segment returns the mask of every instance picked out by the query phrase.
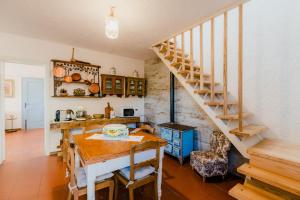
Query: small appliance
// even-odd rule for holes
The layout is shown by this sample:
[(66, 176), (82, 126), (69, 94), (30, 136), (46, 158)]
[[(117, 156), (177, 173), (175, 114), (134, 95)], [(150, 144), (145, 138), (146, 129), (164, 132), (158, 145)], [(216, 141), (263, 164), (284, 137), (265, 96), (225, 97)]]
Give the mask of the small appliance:
[(61, 117), (61, 110), (56, 110), (55, 115), (55, 119), (54, 120), (55, 122), (59, 122)]
[(125, 108), (127, 109), (123, 109), (123, 116), (126, 117), (130, 117), (134, 116), (134, 109), (130, 108)]
[(74, 116), (74, 114), (73, 110), (69, 109), (67, 109), (66, 112), (66, 116), (65, 120), (67, 121), (71, 121), (73, 119), (72, 116), (73, 114)]

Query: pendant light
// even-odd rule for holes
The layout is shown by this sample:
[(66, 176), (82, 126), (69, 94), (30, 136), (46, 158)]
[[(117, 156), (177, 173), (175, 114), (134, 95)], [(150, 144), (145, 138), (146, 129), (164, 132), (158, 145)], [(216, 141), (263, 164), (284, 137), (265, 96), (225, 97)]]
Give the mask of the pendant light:
[(119, 32), (119, 24), (117, 19), (114, 14), (115, 7), (111, 7), (110, 11), (110, 15), (105, 19), (105, 32), (106, 36), (110, 39), (114, 39), (118, 38)]

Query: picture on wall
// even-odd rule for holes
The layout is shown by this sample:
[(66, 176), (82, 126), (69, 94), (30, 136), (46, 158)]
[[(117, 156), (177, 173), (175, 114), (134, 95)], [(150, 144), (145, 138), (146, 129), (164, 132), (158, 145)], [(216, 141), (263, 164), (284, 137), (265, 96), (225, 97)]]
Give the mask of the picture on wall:
[(14, 92), (15, 88), (13, 87), (15, 87), (14, 80), (8, 79), (9, 80), (5, 80), (4, 87), (5, 98), (6, 97), (14, 97)]

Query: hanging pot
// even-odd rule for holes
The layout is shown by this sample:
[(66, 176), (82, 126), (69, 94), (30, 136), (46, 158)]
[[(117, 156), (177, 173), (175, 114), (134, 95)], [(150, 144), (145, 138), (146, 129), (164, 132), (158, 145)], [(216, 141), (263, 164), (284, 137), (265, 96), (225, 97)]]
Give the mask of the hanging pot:
[(67, 73), (68, 74), (64, 76), (64, 81), (67, 83), (71, 83), (73, 79), (72, 78), (69, 74), (69, 70)]
[(71, 76), (73, 81), (80, 81), (81, 79), (81, 75), (78, 73), (73, 73)]
[(59, 78), (63, 78), (66, 72), (64, 67), (60, 66), (55, 66), (53, 69), (53, 73), (55, 77)]
[(88, 89), (91, 94), (98, 94), (100, 90), (99, 84), (95, 83), (92, 83), (89, 87)]

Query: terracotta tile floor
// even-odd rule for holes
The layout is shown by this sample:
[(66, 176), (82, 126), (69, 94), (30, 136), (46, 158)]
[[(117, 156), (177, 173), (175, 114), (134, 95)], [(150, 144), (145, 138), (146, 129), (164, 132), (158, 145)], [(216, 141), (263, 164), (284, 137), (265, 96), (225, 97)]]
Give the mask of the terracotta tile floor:
[[(53, 156), (43, 156), (43, 130), (39, 129), (26, 132), (11, 133), (6, 135), (6, 161), (0, 167), (0, 200), (33, 200), (37, 199), (46, 200), (50, 199), (61, 200), (66, 199), (67, 193), (67, 189), (65, 175), (65, 167), (60, 158)], [(238, 182), (243, 181), (235, 178), (229, 177), (224, 181), (218, 178), (214, 179), (208, 179), (207, 183), (203, 183), (201, 177), (191, 170), (188, 163), (181, 167), (176, 160), (166, 155), (164, 161), (163, 175), (164, 179), (162, 200), (184, 200), (188, 199), (195, 200), (222, 200), (233, 199), (226, 194), (230, 188)], [(151, 199), (152, 190), (151, 186), (147, 186), (136, 191), (136, 199)], [(120, 199), (128, 199), (125, 188), (121, 188), (120, 195)], [(97, 199), (105, 199), (106, 190), (97, 194)], [(80, 199), (86, 199), (84, 197)]]

